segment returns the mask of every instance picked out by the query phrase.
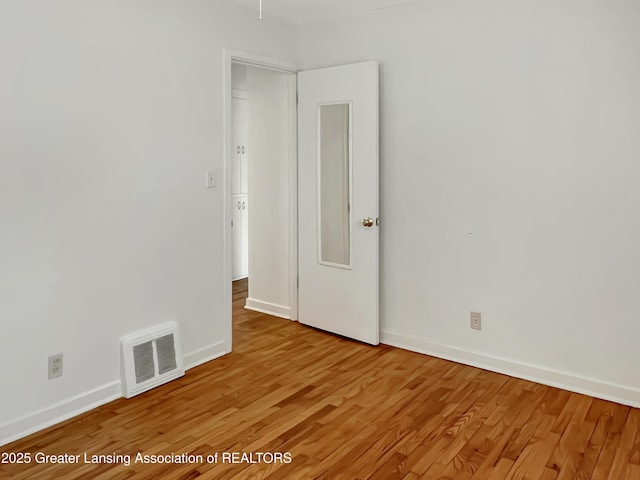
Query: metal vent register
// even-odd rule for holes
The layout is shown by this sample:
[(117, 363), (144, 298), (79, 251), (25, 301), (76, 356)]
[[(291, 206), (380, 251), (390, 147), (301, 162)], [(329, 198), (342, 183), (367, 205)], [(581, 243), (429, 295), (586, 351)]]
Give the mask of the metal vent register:
[(184, 367), (179, 340), (178, 326), (174, 321), (148, 330), (134, 333), (123, 338), (121, 344), (122, 375), (123, 395), (128, 398), (136, 395), (184, 375)]

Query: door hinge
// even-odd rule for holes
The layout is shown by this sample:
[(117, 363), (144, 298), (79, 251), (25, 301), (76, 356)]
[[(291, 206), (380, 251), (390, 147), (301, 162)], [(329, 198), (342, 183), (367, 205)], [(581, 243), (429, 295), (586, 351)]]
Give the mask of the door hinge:
[(296, 105), (300, 104), (299, 103), (299, 96), (297, 91), (296, 93)]

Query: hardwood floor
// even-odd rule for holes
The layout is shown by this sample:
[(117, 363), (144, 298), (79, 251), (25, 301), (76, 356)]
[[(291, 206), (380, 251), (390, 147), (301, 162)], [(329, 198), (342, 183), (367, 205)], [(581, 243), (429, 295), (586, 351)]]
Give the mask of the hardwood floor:
[[(454, 479), (497, 480), (512, 479), (555, 480), (573, 479), (614, 480), (640, 479), (640, 410), (382, 345), (375, 348), (314, 330), (297, 323), (243, 310), (247, 282), (236, 282), (234, 289), (234, 353), (190, 370), (183, 378), (129, 400), (121, 399), (2, 448), (0, 452), (28, 452), (33, 457), (29, 465), (0, 465), (0, 479), (244, 479)], [(136, 455), (202, 454), (202, 462), (179, 464), (152, 464), (134, 463)], [(80, 455), (80, 464), (35, 464), (35, 453)], [(131, 464), (84, 463), (84, 456), (98, 455), (131, 455)], [(222, 453), (238, 452), (240, 463), (223, 462)], [(218, 463), (207, 463), (207, 455), (219, 454)], [(275, 453), (282, 454), (281, 462), (273, 462)], [(257, 464), (258, 454), (268, 453)]]

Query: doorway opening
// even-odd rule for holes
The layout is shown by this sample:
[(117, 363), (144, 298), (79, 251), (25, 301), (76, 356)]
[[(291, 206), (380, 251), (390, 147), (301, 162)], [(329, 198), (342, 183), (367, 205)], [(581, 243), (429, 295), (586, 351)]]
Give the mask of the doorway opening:
[(296, 69), (295, 65), (233, 51), (225, 51), (225, 58), (225, 204), (227, 216), (225, 223), (225, 292), (227, 316), (226, 351), (232, 351), (233, 314), (243, 302), (242, 308), (293, 320), (297, 319), (297, 222)]
[[(293, 320), (300, 319), (301, 323), (375, 345), (379, 344), (378, 123), (378, 63), (364, 62), (295, 73), (295, 66), (227, 51), (225, 55), (225, 210), (228, 216), (225, 223), (225, 306), (227, 312), (226, 352), (232, 351), (232, 214), (234, 206), (247, 213), (248, 276), (247, 295), (244, 308)], [(233, 93), (232, 64), (243, 66), (246, 72), (248, 123), (248, 144), (233, 143), (232, 113)], [(236, 199), (232, 196), (232, 174), (242, 188), (243, 175), (232, 172), (234, 150), (242, 168), (243, 145), (246, 156), (247, 192), (238, 191)], [(246, 193), (244, 210), (241, 196)], [(298, 141), (301, 162), (298, 164)]]

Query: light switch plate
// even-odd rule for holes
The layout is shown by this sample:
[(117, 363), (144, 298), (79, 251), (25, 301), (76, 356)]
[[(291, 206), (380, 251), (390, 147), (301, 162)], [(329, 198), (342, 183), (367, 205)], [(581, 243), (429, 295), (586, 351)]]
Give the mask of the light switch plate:
[(214, 188), (215, 186), (215, 176), (214, 171), (207, 171), (206, 174), (206, 187), (209, 188)]

